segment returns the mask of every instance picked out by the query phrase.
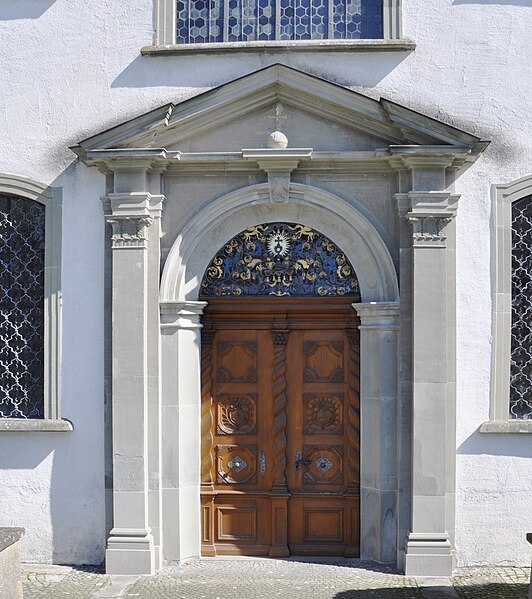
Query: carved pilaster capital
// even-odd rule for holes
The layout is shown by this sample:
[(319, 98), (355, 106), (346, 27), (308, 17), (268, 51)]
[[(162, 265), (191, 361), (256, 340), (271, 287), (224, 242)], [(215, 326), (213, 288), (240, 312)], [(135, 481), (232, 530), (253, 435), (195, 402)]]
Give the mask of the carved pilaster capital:
[(112, 235), (111, 239), (112, 245), (112, 249), (147, 249), (147, 228), (153, 223), (153, 218), (149, 216), (136, 216), (132, 217), (123, 215), (111, 215), (106, 218), (108, 223), (112, 225)]
[(422, 214), (411, 212), (406, 215), (406, 218), (412, 227), (413, 233), (413, 239), (415, 244), (443, 244), (446, 239), (445, 230), (446, 225), (454, 219), (454, 214)]
[(406, 194), (395, 194), (399, 214), (411, 225), (414, 245), (419, 247), (424, 246), (444, 245), (446, 238), (445, 227), (455, 218), (459, 196), (448, 192), (438, 191), (430, 191), (426, 192), (410, 192)]

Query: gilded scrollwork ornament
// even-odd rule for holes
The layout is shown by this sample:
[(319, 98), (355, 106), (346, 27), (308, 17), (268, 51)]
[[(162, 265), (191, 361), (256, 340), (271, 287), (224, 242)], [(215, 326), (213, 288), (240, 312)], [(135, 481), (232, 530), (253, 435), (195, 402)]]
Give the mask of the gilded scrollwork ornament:
[(207, 268), (202, 282), (201, 297), (232, 296), (293, 296), (297, 297), (314, 296), (328, 297), (335, 296), (349, 296), (357, 300), (360, 295), (356, 274), (348, 259), (332, 241), (307, 225), (277, 222), (250, 227), (227, 242), (218, 252)]

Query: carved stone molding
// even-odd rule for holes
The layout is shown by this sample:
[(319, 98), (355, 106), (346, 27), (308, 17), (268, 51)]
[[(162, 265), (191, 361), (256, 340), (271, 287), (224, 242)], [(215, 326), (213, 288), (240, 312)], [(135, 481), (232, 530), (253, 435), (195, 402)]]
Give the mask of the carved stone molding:
[(271, 203), (285, 203), (289, 201), (290, 187), (290, 172), (269, 172), (268, 175), (269, 190)]
[(113, 249), (130, 248), (147, 248), (147, 228), (153, 223), (153, 218), (149, 216), (134, 217), (120, 216), (111, 216), (107, 218), (107, 222), (112, 225), (113, 232), (111, 239)]
[(445, 227), (454, 217), (454, 215), (421, 215), (409, 213), (406, 217), (413, 229), (413, 237), (414, 241), (419, 243), (432, 242), (443, 243), (446, 239), (444, 232)]

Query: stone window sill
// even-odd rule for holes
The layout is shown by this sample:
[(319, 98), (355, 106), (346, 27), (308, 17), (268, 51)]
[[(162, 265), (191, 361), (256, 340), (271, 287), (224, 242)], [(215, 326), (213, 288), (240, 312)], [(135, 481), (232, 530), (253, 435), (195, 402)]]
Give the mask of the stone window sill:
[(517, 419), (513, 420), (494, 420), (485, 422), (479, 426), (479, 433), (504, 434), (532, 434), (532, 420), (520, 420)]
[(0, 432), (66, 432), (73, 431), (74, 428), (71, 422), (65, 419), (20, 419), (0, 418)]
[(334, 39), (330, 40), (280, 41), (229, 42), (209, 43), (160, 45), (146, 46), (141, 49), (141, 54), (149, 56), (181, 55), (186, 54), (206, 54), (236, 52), (277, 52), (282, 51), (293, 52), (334, 51), (338, 52), (349, 51), (369, 52), (378, 51), (413, 51), (416, 46), (414, 42), (404, 39), (339, 40)]

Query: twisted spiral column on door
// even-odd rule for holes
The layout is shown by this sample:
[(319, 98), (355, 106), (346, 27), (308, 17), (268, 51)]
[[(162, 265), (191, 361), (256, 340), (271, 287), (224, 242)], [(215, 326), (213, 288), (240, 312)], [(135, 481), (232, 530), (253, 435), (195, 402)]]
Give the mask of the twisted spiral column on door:
[(348, 461), (348, 492), (359, 492), (359, 476), (360, 442), (359, 436), (360, 426), (360, 414), (359, 399), (360, 377), (360, 355), (359, 330), (354, 330), (349, 332), (348, 336), (349, 342), (349, 374), (348, 397), (348, 424), (347, 428), (348, 444), (348, 449), (347, 453)]
[(272, 455), (273, 465), (273, 488), (286, 488), (286, 478), (285, 473), (287, 460), (286, 459), (286, 449), (287, 445), (286, 428), (287, 421), (286, 414), (286, 347), (288, 340), (288, 331), (273, 331), (274, 354), (273, 377), (273, 423), (272, 427), (273, 439), (273, 451)]
[(203, 486), (213, 486), (213, 480), (212, 474), (213, 466), (213, 459), (212, 455), (213, 439), (213, 424), (212, 409), (213, 405), (212, 390), (212, 379), (211, 375), (212, 363), (212, 347), (215, 331), (203, 330), (202, 335), (201, 358), (201, 481)]

